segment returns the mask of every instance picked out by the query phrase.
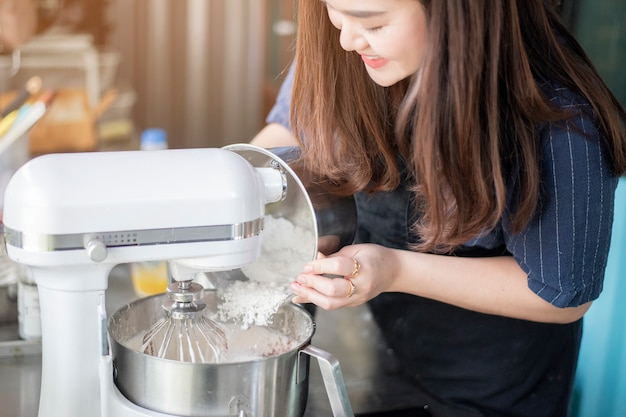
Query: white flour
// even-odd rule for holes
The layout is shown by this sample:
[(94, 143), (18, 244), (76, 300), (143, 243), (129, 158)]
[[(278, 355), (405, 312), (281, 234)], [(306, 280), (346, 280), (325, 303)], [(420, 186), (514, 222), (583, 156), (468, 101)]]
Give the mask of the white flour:
[(249, 281), (235, 281), (225, 289), (221, 295), (223, 300), (218, 309), (220, 320), (224, 321), (233, 320), (237, 322), (245, 329), (252, 325), (263, 326), (270, 324), (273, 316), (280, 307), (291, 299), (289, 284), (301, 270), (304, 263), (313, 259), (314, 255), (315, 236), (312, 231), (295, 225), (287, 219), (266, 216), (263, 237), (263, 245), (259, 259), (242, 269)]
[(315, 237), (313, 232), (303, 227), (294, 225), (291, 221), (281, 217), (277, 218), (267, 215), (264, 220), (263, 242), (261, 253), (258, 259), (251, 264), (242, 268), (243, 273), (251, 280), (262, 282), (283, 283), (293, 281), (302, 268), (304, 263), (312, 260), (315, 255), (314, 251)]
[(283, 304), (289, 301), (291, 295), (288, 284), (258, 282), (252, 281), (236, 281), (226, 289), (222, 295), (224, 301), (219, 305), (218, 312), (219, 319), (223, 321), (234, 320), (245, 329), (252, 325), (265, 326), (271, 324), (272, 317)]

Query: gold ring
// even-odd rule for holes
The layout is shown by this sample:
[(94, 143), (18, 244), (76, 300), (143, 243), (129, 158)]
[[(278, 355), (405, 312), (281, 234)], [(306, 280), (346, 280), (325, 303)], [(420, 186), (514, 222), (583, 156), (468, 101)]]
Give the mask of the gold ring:
[(355, 286), (353, 282), (349, 279), (346, 278), (345, 280), (349, 283), (350, 287), (347, 294), (346, 293), (346, 298), (350, 298), (355, 292)]
[(361, 266), (359, 262), (356, 258), (353, 258), (354, 264), (354, 268), (351, 274), (347, 276), (354, 278), (357, 276), (360, 270)]

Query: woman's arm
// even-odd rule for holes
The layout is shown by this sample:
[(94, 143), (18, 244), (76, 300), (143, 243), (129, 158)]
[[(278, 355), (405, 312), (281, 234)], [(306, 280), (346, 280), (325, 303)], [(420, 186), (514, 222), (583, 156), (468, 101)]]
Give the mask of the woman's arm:
[(289, 124), (291, 94), (294, 72), (294, 65), (292, 64), (289, 69), (283, 82), (279, 90), (275, 103), (266, 119), (267, 125), (252, 139), (250, 143), (257, 146), (266, 148), (286, 146), (298, 146), (299, 142), (293, 134)]
[[(378, 245), (364, 244), (345, 247), (338, 253), (326, 258), (322, 257), (306, 265), (303, 272), (291, 287), (296, 295), (293, 301), (298, 303), (312, 302), (327, 310), (361, 304), (384, 292), (402, 292), (436, 300), (474, 311), (539, 322), (566, 323), (578, 320), (590, 308), (591, 302), (572, 308), (558, 308), (542, 299), (528, 288), (527, 276), (511, 256), (472, 258), (427, 254), (387, 248)], [(346, 297), (350, 289), (349, 283), (342, 279), (327, 278), (320, 274), (333, 274), (350, 278), (356, 288), (353, 296)], [(349, 277), (354, 268), (354, 258), (361, 264), (358, 275), (353, 278)]]
[(474, 311), (540, 322), (565, 323), (576, 321), (589, 309), (591, 302), (576, 307), (560, 308), (553, 306), (529, 289), (526, 274), (511, 256), (473, 258), (435, 255), (396, 250), (390, 252), (397, 267), (395, 278), (387, 290), (410, 293), (454, 305)]
[(278, 123), (270, 123), (263, 128), (251, 141), (250, 143), (259, 147), (268, 148), (286, 146), (297, 146), (299, 145), (297, 140), (290, 130)]

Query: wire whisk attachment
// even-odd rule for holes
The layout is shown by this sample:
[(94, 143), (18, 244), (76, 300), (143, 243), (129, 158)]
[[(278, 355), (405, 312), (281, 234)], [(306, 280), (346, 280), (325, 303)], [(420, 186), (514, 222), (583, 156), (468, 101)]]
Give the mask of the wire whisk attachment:
[(168, 300), (163, 304), (164, 317), (154, 324), (144, 336), (141, 349), (144, 353), (161, 358), (194, 363), (218, 363), (223, 357), (228, 348), (226, 335), (218, 323), (208, 318), (204, 312), (206, 305), (202, 300), (204, 288), (199, 284), (189, 281), (178, 281), (170, 284), (167, 289)]

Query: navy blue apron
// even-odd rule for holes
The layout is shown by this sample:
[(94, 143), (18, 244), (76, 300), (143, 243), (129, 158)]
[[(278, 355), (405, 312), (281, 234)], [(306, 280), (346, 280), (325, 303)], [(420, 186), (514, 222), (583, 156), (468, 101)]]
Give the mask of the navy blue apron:
[[(385, 293), (370, 301), (369, 305), (376, 322), (398, 362), (398, 368), (415, 382), (420, 398), (426, 395), (425, 405), (433, 416), (474, 416), (523, 417), (566, 416), (581, 339), (582, 320), (566, 325), (537, 323), (474, 312), (432, 300), (401, 293)], [(415, 219), (411, 193), (401, 188), (392, 192), (360, 193), (356, 196), (359, 222), (356, 243), (377, 243), (392, 248), (407, 249), (407, 243), (412, 241), (409, 228)], [(451, 256), (493, 256), (508, 255), (504, 247), (488, 250), (475, 247), (459, 251)]]

